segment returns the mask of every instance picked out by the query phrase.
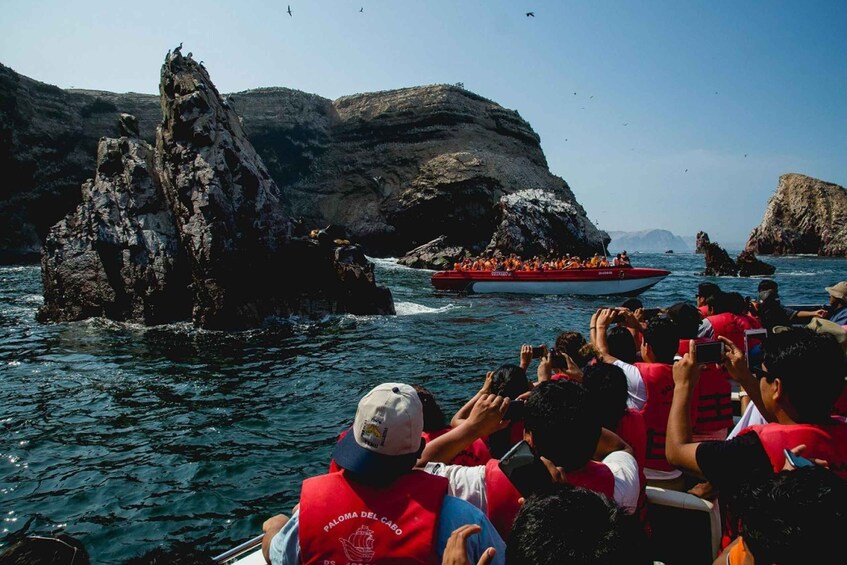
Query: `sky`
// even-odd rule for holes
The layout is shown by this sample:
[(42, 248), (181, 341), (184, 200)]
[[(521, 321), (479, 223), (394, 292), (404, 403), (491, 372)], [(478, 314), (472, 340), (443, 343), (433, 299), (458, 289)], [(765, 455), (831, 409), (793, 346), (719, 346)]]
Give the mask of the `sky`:
[(220, 92), (234, 92), (264, 86), (283, 86), (334, 99), (344, 95), (438, 83), (463, 83), (465, 88), (516, 111), (538, 132), (551, 172), (565, 179), (590, 217), (601, 229), (631, 231), (661, 227), (684, 237), (703, 230), (724, 247), (738, 247), (759, 222), (782, 174), (793, 171), (847, 187), (847, 1), (671, 0), (302, 0), (166, 1), (124, 2), (89, 0), (0, 0), (0, 62), (22, 74), (60, 87), (157, 93), (160, 67), (168, 50), (183, 42), (183, 52), (203, 61)]

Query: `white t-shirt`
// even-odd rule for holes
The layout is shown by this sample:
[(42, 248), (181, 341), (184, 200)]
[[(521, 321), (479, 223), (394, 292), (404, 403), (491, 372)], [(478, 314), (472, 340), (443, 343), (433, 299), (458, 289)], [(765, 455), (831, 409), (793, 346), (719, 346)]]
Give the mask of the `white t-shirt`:
[[(446, 477), (449, 483), (448, 490), (448, 495), (465, 500), (487, 513), (487, 502), (485, 484), (485, 465), (471, 467), (438, 463), (427, 463), (425, 471), (438, 476)], [(614, 499), (616, 503), (630, 513), (634, 513), (636, 508), (641, 488), (637, 463), (632, 455), (625, 451), (614, 451), (601, 461), (611, 470), (614, 477)]]
[(647, 400), (647, 389), (639, 370), (636, 366), (617, 359), (613, 364), (622, 369), (626, 377), (628, 394), (627, 407), (636, 410), (642, 410)]

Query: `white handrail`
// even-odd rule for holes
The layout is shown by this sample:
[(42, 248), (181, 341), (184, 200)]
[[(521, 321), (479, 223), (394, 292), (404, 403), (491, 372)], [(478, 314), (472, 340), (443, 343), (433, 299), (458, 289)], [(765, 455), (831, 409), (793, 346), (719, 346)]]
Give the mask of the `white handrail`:
[(688, 510), (704, 511), (710, 515), (710, 529), (712, 553), (712, 559), (716, 558), (720, 551), (722, 527), (719, 508), (717, 504), (686, 492), (673, 491), (647, 485), (646, 489), (647, 499), (651, 503)]
[(264, 536), (264, 534), (259, 534), (259, 535), (217, 556), (213, 557), (213, 560), (218, 563), (223, 563), (248, 551), (253, 549), (261, 544)]

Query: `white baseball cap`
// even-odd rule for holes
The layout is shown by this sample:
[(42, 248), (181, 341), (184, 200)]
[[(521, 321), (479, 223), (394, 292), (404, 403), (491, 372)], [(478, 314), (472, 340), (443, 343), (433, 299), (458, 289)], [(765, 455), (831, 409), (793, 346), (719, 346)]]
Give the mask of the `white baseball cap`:
[(423, 407), (416, 390), (410, 385), (399, 383), (383, 383), (368, 392), (359, 402), (352, 429), (337, 443), (333, 453), (333, 458), (339, 466), (353, 472), (363, 474), (397, 474), (411, 470), (419, 455), (424, 442), (421, 435), (423, 431)]

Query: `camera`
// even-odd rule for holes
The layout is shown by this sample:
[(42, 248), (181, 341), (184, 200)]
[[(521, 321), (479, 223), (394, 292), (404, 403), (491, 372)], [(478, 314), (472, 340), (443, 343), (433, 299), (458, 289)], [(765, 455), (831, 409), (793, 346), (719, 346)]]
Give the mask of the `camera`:
[(715, 363), (719, 364), (723, 362), (724, 350), (724, 343), (719, 341), (710, 341), (708, 342), (695, 343), (695, 347), (697, 362), (699, 364)]
[(532, 358), (540, 358), (544, 356), (545, 352), (546, 346), (542, 345), (540, 346), (536, 346), (532, 347)]

